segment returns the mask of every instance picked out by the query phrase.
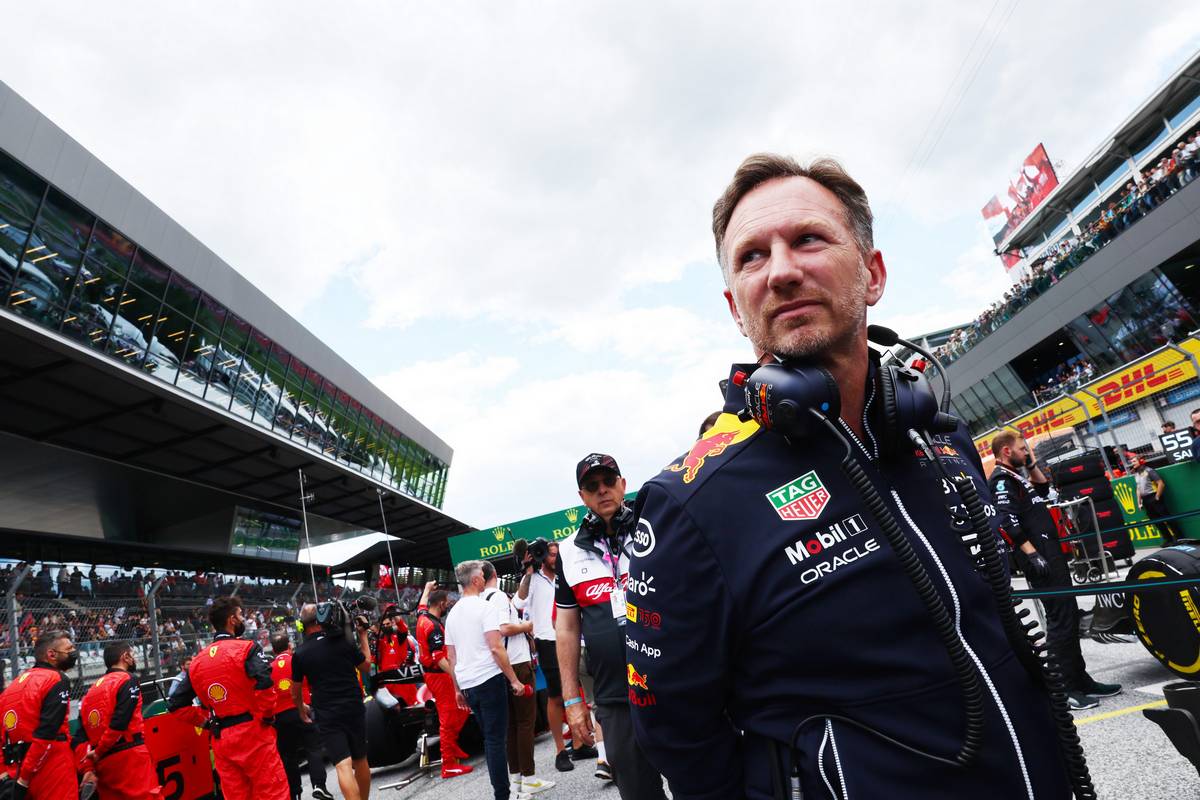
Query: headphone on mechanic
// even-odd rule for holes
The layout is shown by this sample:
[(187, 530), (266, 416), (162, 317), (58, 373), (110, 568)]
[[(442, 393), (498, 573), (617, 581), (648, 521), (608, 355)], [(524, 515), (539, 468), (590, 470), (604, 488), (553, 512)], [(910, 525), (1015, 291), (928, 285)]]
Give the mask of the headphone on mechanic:
[[(746, 414), (766, 429), (775, 429), (792, 440), (811, 437), (824, 424), (812, 410), (829, 420), (836, 420), (840, 414), (840, 392), (832, 376), (825, 368), (801, 361), (784, 360), (760, 366), (750, 373), (738, 371), (731, 378), (733, 383), (743, 388), (746, 401)], [(933, 355), (917, 345), (902, 339), (893, 330), (872, 324), (868, 329), (868, 341), (887, 347), (899, 344), (919, 353), (936, 366), (943, 378), (943, 391), (940, 403), (922, 369), (897, 362), (879, 365), (878, 383), (882, 409), (882, 430), (876, 431), (882, 459), (889, 460), (911, 449), (912, 442), (908, 435), (909, 430), (949, 433), (957, 429), (959, 419), (947, 412), (950, 397), (944, 369)]]

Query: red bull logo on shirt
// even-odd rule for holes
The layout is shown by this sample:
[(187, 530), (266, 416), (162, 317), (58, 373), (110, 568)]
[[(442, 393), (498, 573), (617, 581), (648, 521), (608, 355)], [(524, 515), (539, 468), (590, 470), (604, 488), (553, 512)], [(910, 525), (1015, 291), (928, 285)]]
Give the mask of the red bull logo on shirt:
[(638, 688), (644, 691), (648, 691), (648, 681), (647, 676), (640, 674), (632, 664), (627, 665), (628, 676), (627, 674), (628, 684), (632, 687)]
[(780, 518), (787, 521), (800, 521), (817, 519), (832, 497), (815, 471), (810, 471), (783, 485), (765, 495)]
[(735, 414), (723, 414), (705, 436), (695, 442), (687, 454), (677, 463), (669, 465), (665, 470), (683, 473), (683, 483), (692, 483), (708, 458), (721, 455), (727, 448), (748, 438), (758, 429), (757, 422), (742, 422)]

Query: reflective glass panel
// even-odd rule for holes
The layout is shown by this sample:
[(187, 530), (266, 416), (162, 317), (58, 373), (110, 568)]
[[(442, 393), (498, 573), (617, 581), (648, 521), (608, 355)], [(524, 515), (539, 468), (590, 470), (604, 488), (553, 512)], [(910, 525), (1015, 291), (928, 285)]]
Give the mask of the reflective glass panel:
[(58, 302), (65, 305), (70, 294), (94, 220), (92, 216), (56, 191), (51, 189), (40, 214), (38, 224), (25, 249), (24, 260), (31, 269), (44, 276), (57, 288), (60, 298)]
[[(161, 315), (161, 287), (154, 293), (128, 282), (114, 309), (116, 315), (109, 337), (108, 352), (129, 364), (140, 365), (144, 357), (157, 320)], [(150, 372), (157, 368), (152, 366)]]
[(208, 377), (216, 360), (220, 339), (218, 333), (197, 323), (192, 329), (185, 346), (183, 360), (176, 385), (199, 396), (204, 396)]
[(134, 243), (102, 221), (98, 221), (87, 250), (87, 269), (94, 273), (101, 269), (122, 276), (127, 272), (135, 252)]
[(1200, 109), (1200, 94), (1198, 94), (1172, 115), (1169, 120), (1170, 126), (1174, 129), (1178, 128), (1193, 114)]
[(43, 181), (5, 154), (0, 151), (0, 215), (25, 222), (32, 220), (41, 201), (46, 185)]
[(260, 409), (259, 414), (271, 414), (263, 423), (270, 427), (276, 427), (280, 425), (284, 415), (284, 394), (283, 390), (284, 376), (288, 372), (291, 359), (290, 354), (275, 342), (269, 352), (266, 364), (266, 377), (262, 389), (262, 395), (257, 401), (257, 405)]

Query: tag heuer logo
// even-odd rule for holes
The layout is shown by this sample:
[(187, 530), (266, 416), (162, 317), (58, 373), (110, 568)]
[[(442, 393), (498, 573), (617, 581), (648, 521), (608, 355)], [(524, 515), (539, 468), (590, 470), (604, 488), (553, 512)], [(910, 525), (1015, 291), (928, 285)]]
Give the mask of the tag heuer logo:
[(818, 518), (830, 500), (830, 494), (814, 470), (809, 472), (766, 494), (767, 498), (781, 519), (788, 521), (812, 520)]

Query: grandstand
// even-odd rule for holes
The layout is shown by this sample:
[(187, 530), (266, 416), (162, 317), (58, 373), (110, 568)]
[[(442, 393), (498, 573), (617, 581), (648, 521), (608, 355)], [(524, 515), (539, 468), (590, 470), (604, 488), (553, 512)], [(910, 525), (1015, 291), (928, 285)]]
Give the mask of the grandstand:
[(1018, 281), (1007, 295), (972, 323), (918, 338), (938, 347), (954, 390), (954, 409), (981, 442), (998, 427), (1011, 423), (1026, 433), (1069, 435), (1076, 445), (1121, 444), (1121, 451), (1154, 452), (1163, 422), (1188, 427), (1188, 411), (1200, 404), (1196, 359), (1200, 341), (1191, 333), (1200, 327), (1200, 183), (1194, 180), (1200, 170), (1200, 53), (1196, 53), (1109, 134), (1078, 168), (1061, 178), (1058, 187), (1000, 242), (996, 253), (1019, 256)]

